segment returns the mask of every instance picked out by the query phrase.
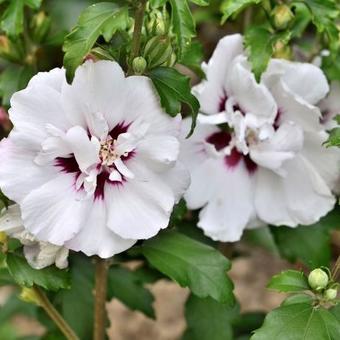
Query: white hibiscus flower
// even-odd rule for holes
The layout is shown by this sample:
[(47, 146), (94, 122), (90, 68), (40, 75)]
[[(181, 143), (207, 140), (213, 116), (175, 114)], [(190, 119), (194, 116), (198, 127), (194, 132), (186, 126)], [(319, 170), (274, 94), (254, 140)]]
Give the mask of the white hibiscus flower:
[(8, 209), (3, 209), (0, 214), (0, 231), (11, 237), (19, 240), (24, 246), (24, 254), (29, 264), (36, 269), (41, 269), (49, 266), (55, 264), (57, 268), (63, 269), (68, 266), (68, 259), (69, 249), (51, 244), (47, 242), (40, 242), (36, 240), (32, 234), (31, 234), (24, 228), (19, 206), (15, 204), (16, 205), (9, 206)]
[(185, 196), (189, 209), (201, 209), (198, 226), (214, 240), (229, 241), (239, 240), (245, 228), (268, 224), (294, 227), (300, 224), (308, 225), (314, 223), (333, 208), (335, 199), (330, 190), (338, 177), (339, 165), (339, 151), (335, 149), (324, 149), (321, 144), (328, 138), (320, 122), (321, 112), (315, 105), (327, 94), (329, 88), (325, 77), (319, 68), (309, 64), (296, 63), (280, 60), (272, 60), (259, 85), (256, 81), (243, 50), (243, 40), (241, 35), (231, 35), (221, 40), (208, 64), (204, 65), (207, 78), (193, 90), (201, 103), (201, 112), (198, 125), (191, 139), (183, 141), (181, 157), (190, 170), (192, 182)]
[(160, 107), (159, 98), (153, 88), (151, 81), (146, 77), (136, 76), (126, 78), (118, 63), (106, 61), (88, 61), (77, 69), (72, 85), (66, 83), (64, 69), (57, 69), (36, 75), (29, 83), (27, 88), (13, 95), (9, 114), (14, 127), (8, 139), (1, 142), (0, 149), (1, 164), (0, 169), (0, 187), (6, 195), (20, 205), (25, 228), (37, 239), (91, 255), (96, 254), (105, 258), (128, 249), (138, 240), (152, 237), (168, 225), (170, 215), (175, 203), (189, 184), (189, 175), (177, 161), (179, 146), (180, 116), (171, 119)]

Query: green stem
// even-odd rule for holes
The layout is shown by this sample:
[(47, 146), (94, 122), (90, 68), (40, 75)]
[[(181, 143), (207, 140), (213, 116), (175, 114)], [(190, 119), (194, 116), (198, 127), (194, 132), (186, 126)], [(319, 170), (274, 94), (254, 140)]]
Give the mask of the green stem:
[(132, 39), (132, 43), (131, 52), (129, 60), (129, 67), (128, 74), (131, 75), (133, 74), (132, 63), (133, 59), (139, 56), (141, 43), (141, 37), (144, 19), (144, 17), (146, 6), (147, 0), (140, 0), (138, 3), (135, 13), (135, 19), (134, 30)]
[(63, 334), (67, 340), (80, 340), (65, 320), (55, 308), (46, 295), (39, 287), (35, 286), (33, 289), (38, 299), (39, 304), (45, 311), (51, 319), (57, 326), (59, 329)]
[(96, 268), (95, 277), (96, 281), (95, 286), (95, 299), (94, 322), (94, 340), (105, 340), (106, 317), (107, 318), (106, 312), (106, 308), (107, 286), (109, 263), (107, 260), (96, 257)]

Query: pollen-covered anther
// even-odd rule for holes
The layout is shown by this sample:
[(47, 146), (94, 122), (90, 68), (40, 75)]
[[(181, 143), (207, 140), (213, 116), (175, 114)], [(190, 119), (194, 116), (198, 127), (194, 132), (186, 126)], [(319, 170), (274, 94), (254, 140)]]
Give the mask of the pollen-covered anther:
[(122, 155), (117, 152), (116, 148), (117, 144), (117, 140), (113, 139), (112, 137), (108, 137), (105, 142), (101, 142), (101, 144), (99, 153), (99, 157), (102, 163), (102, 165), (111, 166), (113, 165), (116, 160), (122, 156), (126, 157), (128, 156), (128, 152), (126, 152)]

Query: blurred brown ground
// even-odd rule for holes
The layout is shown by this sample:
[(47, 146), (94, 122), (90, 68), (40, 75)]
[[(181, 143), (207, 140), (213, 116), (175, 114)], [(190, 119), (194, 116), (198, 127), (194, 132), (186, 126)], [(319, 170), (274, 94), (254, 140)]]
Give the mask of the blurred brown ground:
[[(119, 302), (115, 301), (110, 302), (107, 306), (111, 323), (111, 326), (108, 331), (110, 339), (119, 340), (175, 340), (180, 338), (186, 326), (184, 318), (184, 305), (189, 292), (185, 289), (181, 288), (174, 283), (163, 280), (150, 287), (155, 296), (155, 305), (157, 321), (149, 319), (139, 312), (132, 312)], [(261, 249), (255, 248), (246, 248), (247, 256), (238, 258), (233, 261), (233, 267), (230, 274), (235, 284), (235, 292), (237, 297), (241, 304), (242, 311), (267, 311), (272, 309), (279, 305), (284, 296), (277, 293), (268, 291), (265, 287), (271, 276), (291, 266), (273, 255)], [(21, 335), (25, 335), (34, 333), (38, 335), (42, 334), (43, 328), (36, 322), (26, 317), (17, 316), (12, 321)], [(0, 292), (0, 304), (3, 303), (8, 295), (8, 289), (2, 289)]]

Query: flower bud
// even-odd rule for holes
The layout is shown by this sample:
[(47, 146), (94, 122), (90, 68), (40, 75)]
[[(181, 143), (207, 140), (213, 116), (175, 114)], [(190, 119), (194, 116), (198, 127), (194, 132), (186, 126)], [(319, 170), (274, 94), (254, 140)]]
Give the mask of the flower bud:
[(327, 287), (329, 280), (328, 274), (323, 270), (319, 268), (314, 270), (309, 274), (308, 280), (310, 287), (315, 290), (321, 290)]
[(6, 243), (8, 238), (6, 233), (2, 232), (0, 232), (0, 243), (2, 244)]
[(32, 37), (34, 41), (38, 42), (42, 42), (46, 37), (50, 29), (51, 23), (51, 18), (46, 15), (45, 12), (41, 11), (35, 15), (34, 16), (31, 22), (32, 33)]
[(23, 287), (21, 292), (20, 295), (20, 299), (24, 301), (24, 302), (40, 305), (40, 300), (35, 290), (32, 288)]
[(336, 299), (337, 295), (337, 289), (335, 288), (330, 288), (328, 289), (324, 292), (324, 296), (326, 300), (332, 300)]
[(7, 111), (2, 107), (0, 105), (0, 128), (2, 128), (6, 131), (9, 131), (11, 127), (11, 125)]
[(8, 54), (10, 50), (9, 46), (9, 42), (8, 38), (4, 35), (0, 35), (0, 54)]
[(144, 52), (144, 56), (147, 61), (149, 67), (152, 68), (167, 63), (171, 57), (173, 51), (171, 43), (169, 37), (156, 36), (149, 40), (145, 47)]
[(139, 75), (143, 74), (147, 66), (147, 64), (146, 60), (142, 57), (137, 57), (135, 58), (134, 58), (132, 63), (133, 69), (135, 74)]
[(0, 35), (0, 57), (1, 57), (10, 61), (15, 61), (13, 62), (22, 61), (22, 54), (20, 50), (23, 47), (19, 47), (18, 44), (14, 44), (9, 38), (4, 35)]
[(289, 45), (285, 45), (282, 41), (279, 41), (275, 44), (274, 49), (273, 57), (276, 58), (290, 60), (292, 56), (292, 51)]
[(166, 32), (166, 18), (164, 18), (163, 14), (161, 11), (157, 10), (153, 10), (150, 14), (149, 16), (149, 20), (146, 25), (147, 30), (149, 34), (156, 35), (164, 35)]
[(289, 24), (293, 19), (294, 15), (290, 8), (286, 5), (283, 4), (276, 6), (273, 11), (274, 23), (274, 24), (277, 29), (286, 29)]

